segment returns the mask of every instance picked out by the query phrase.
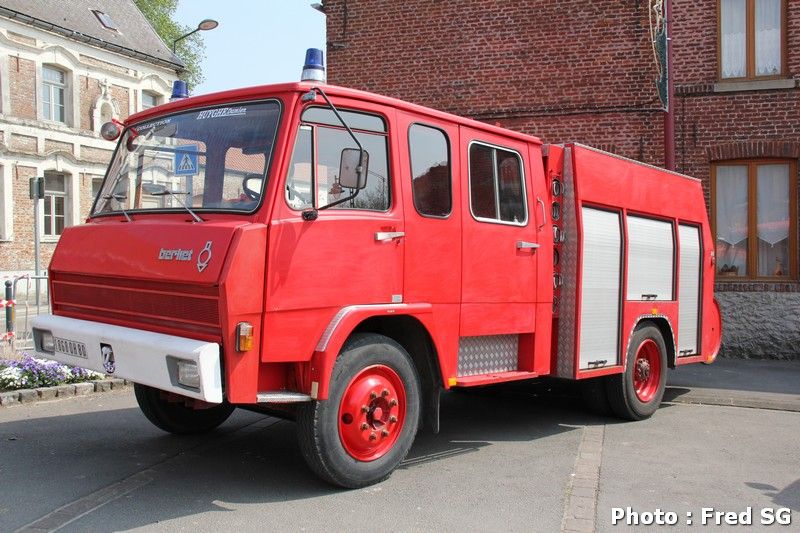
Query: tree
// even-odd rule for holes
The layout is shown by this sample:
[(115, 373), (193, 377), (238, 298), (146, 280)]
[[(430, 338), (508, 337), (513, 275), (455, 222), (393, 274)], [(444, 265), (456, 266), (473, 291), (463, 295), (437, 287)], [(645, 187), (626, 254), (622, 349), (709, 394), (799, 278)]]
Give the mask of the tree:
[[(171, 48), (173, 41), (196, 28), (182, 25), (172, 20), (178, 4), (178, 0), (135, 0), (136, 5), (164, 42)], [(185, 63), (185, 69), (179, 74), (180, 78), (186, 81), (191, 89), (199, 85), (204, 79), (200, 65), (205, 56), (205, 45), (199, 32), (177, 43), (176, 54)]]

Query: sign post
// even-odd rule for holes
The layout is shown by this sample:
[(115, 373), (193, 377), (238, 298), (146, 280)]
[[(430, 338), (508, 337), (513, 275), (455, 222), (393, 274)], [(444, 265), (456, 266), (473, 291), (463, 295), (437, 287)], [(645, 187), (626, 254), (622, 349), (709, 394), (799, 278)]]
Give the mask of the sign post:
[(44, 189), (44, 177), (34, 177), (30, 179), (30, 197), (33, 201), (34, 207), (34, 261), (36, 296), (36, 301), (37, 309), (40, 304), (40, 234), (40, 200), (45, 198)]

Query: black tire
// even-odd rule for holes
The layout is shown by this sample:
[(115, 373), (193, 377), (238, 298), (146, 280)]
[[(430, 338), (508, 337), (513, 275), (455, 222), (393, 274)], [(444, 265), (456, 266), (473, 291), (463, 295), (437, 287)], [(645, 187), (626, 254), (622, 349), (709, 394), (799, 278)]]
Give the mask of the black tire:
[[(642, 420), (650, 417), (658, 408), (662, 400), (665, 388), (667, 372), (667, 353), (666, 346), (660, 331), (656, 326), (648, 322), (637, 327), (631, 338), (626, 358), (626, 368), (624, 373), (607, 377), (606, 386), (606, 391), (609, 403), (614, 414), (620, 418), (630, 420)], [(636, 370), (636, 360), (641, 346), (651, 342), (655, 343), (658, 351), (657, 360), (660, 366), (657, 380), (653, 380), (654, 391), (643, 402), (637, 395), (634, 383), (634, 374)]]
[[(414, 365), (408, 353), (398, 343), (387, 337), (376, 334), (356, 334), (351, 337), (343, 348), (332, 371), (328, 399), (302, 404), (297, 413), (297, 429), (299, 445), (305, 460), (313, 472), (326, 482), (345, 488), (358, 488), (377, 483), (387, 478), (406, 456), (412, 445), (418, 430), (420, 417), (420, 381)], [(340, 413), (340, 406), (346, 390), (353, 380), (377, 366), (388, 367), (402, 380), (405, 397), (405, 413), (399, 433), (384, 455), (372, 460), (360, 460), (346, 450), (339, 428), (340, 415), (343, 421), (349, 413)]]
[(579, 387), (584, 404), (587, 410), (592, 413), (601, 416), (610, 416), (613, 414), (606, 389), (606, 376), (602, 377), (586, 379), (579, 382)]
[(187, 407), (182, 403), (170, 402), (162, 398), (160, 390), (142, 384), (134, 384), (134, 390), (137, 401), (141, 410), (147, 419), (157, 427), (167, 432), (182, 435), (195, 434), (207, 432), (217, 427), (227, 420), (236, 407), (226, 402), (216, 406), (204, 409), (195, 409)]

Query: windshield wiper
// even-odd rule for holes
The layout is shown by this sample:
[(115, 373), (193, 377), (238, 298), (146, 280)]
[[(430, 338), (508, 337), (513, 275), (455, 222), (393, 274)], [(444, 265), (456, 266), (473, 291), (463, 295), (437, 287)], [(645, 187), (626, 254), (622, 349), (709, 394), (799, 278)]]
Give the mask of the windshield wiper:
[(115, 200), (118, 202), (120, 211), (123, 213), (128, 222), (133, 222), (132, 218), (128, 215), (122, 204), (123, 201), (127, 200), (127, 195), (123, 193), (112, 194), (106, 195), (101, 198), (109, 200)]
[(194, 218), (196, 222), (203, 222), (203, 220), (177, 195), (181, 194), (183, 195), (187, 195), (190, 193), (183, 191), (172, 191), (166, 188), (164, 190), (151, 193), (151, 195), (156, 196), (163, 196), (170, 195), (176, 199), (177, 199), (181, 206), (185, 208), (190, 215)]

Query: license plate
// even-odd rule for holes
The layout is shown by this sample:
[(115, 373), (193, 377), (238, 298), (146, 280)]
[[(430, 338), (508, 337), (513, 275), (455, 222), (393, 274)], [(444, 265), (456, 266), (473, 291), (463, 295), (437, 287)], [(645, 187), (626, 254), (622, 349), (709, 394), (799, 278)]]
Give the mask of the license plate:
[(87, 354), (86, 345), (83, 343), (61, 338), (54, 338), (54, 343), (55, 351), (61, 353), (76, 357), (87, 359)]

